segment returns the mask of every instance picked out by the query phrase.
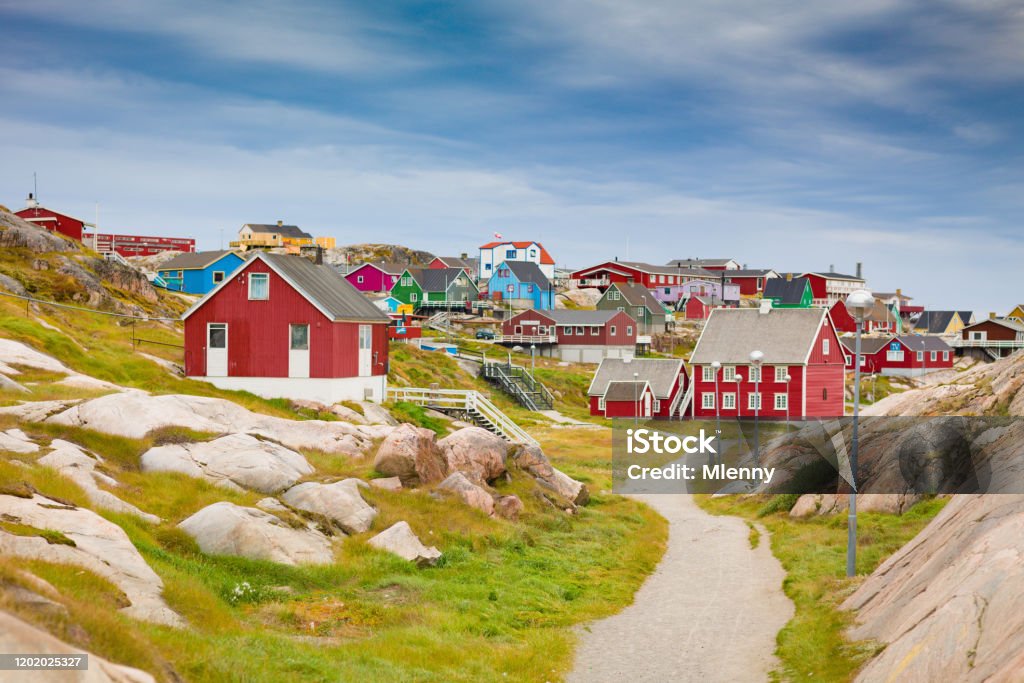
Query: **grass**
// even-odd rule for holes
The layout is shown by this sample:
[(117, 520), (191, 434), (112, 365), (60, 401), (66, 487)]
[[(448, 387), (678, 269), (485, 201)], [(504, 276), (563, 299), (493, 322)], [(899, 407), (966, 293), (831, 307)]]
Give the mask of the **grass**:
[(700, 503), (708, 512), (738, 516), (751, 522), (757, 519), (770, 531), (772, 551), (788, 574), (782, 587), (796, 606), (794, 618), (778, 633), (776, 653), (781, 664), (773, 674), (773, 680), (808, 680), (851, 681), (859, 668), (878, 652), (878, 644), (873, 642), (851, 642), (843, 635), (852, 624), (853, 614), (839, 609), (840, 603), (853, 592), (865, 576), (911, 539), (941, 510), (946, 501), (939, 499), (924, 499), (902, 515), (862, 512), (858, 517), (857, 577), (849, 579), (845, 576), (847, 521), (845, 514), (796, 519), (790, 518), (788, 512), (795, 500), (785, 496), (765, 496), (712, 498), (701, 496)]
[(424, 407), (412, 403), (399, 401), (394, 403), (390, 407), (390, 411), (395, 418), (402, 422), (406, 422), (432, 430), (440, 437), (448, 435), (448, 421), (441, 418), (428, 415)]

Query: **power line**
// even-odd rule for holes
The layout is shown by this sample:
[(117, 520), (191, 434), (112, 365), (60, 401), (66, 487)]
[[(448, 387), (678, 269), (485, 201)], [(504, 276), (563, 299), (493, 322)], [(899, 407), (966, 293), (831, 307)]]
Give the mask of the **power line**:
[(103, 311), (89, 308), (64, 304), (6, 292), (0, 292), (0, 296), (5, 296), (34, 303), (47, 305), (59, 308), (115, 317), (144, 321), (167, 322), (181, 322), (180, 318), (168, 318), (145, 316), (141, 316)]

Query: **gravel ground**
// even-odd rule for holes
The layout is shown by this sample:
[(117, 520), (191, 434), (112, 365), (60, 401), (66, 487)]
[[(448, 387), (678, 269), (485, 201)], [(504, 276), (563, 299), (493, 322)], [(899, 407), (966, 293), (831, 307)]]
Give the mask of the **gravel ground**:
[(670, 524), (669, 546), (657, 569), (636, 594), (634, 603), (618, 614), (583, 628), (574, 668), (567, 679), (570, 683), (699, 681), (703, 683), (763, 681), (776, 663), (774, 655), (776, 633), (791, 619), (795, 608), (781, 590), (785, 572), (770, 550), (768, 533), (760, 527), (761, 540), (756, 550), (750, 547), (748, 526), (739, 518), (711, 516), (699, 508), (688, 494), (635, 495), (658, 511)]

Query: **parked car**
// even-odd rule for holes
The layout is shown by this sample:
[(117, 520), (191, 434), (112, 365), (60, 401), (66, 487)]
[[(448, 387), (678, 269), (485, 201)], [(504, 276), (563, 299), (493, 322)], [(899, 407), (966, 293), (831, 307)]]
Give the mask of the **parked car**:
[(491, 340), (495, 339), (495, 333), (493, 329), (487, 328), (481, 328), (476, 330), (475, 337), (476, 339)]

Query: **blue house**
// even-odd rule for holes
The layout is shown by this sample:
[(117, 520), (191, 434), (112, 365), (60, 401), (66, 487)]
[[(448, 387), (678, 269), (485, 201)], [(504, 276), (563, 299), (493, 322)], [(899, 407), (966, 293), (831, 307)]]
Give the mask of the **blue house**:
[(159, 267), (158, 274), (167, 282), (167, 289), (188, 293), (205, 295), (246, 261), (239, 254), (230, 250), (223, 250), (180, 254)]
[(537, 310), (553, 310), (555, 295), (553, 285), (536, 263), (523, 261), (503, 261), (494, 269), (494, 273), (488, 281), (488, 292), (491, 299), (497, 301), (510, 301), (515, 306)]

